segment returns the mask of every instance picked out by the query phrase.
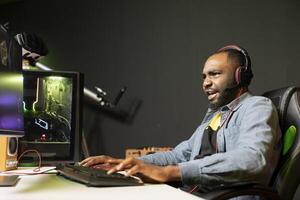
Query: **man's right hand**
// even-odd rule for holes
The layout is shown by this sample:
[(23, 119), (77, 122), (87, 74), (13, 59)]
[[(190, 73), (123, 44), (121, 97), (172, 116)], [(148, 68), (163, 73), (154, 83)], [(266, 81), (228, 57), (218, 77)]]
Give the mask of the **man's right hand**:
[(102, 155), (98, 156), (95, 156), (89, 157), (80, 162), (79, 165), (88, 167), (101, 164), (110, 163), (119, 163), (123, 160), (121, 159), (119, 159), (108, 156)]

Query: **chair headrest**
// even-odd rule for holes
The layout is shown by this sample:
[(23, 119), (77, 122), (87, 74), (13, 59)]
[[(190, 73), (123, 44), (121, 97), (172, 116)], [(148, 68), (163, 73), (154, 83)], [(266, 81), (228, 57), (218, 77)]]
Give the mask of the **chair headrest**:
[(295, 92), (297, 89), (297, 87), (293, 86), (289, 87), (287, 87), (269, 91), (263, 94), (263, 96), (264, 96), (271, 99), (273, 103), (276, 107), (279, 115), (279, 120), (280, 126), (283, 132), (285, 132), (287, 128), (288, 128), (286, 123), (285, 122), (286, 117), (287, 113), (287, 109), (292, 96)]

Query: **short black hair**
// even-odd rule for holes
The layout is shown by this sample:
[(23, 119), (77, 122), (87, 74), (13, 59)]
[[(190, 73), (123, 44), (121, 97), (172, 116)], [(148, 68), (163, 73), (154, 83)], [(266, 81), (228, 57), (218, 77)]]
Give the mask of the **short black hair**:
[(239, 51), (235, 49), (223, 49), (225, 50), (220, 50), (215, 52), (214, 54), (225, 53), (226, 53), (228, 57), (230, 60), (231, 61), (235, 62), (238, 66), (240, 66), (249, 67), (244, 65), (246, 65), (246, 59), (244, 55), (244, 54)]

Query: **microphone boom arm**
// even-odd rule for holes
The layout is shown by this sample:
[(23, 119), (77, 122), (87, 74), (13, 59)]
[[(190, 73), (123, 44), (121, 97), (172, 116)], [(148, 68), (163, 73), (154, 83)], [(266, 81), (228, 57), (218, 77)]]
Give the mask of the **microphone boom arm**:
[[(113, 108), (116, 107), (126, 90), (127, 88), (125, 87), (121, 88), (113, 103), (112, 103), (105, 98), (104, 97), (108, 94), (100, 88), (95, 86), (97, 93), (94, 92), (85, 87), (84, 88), (84, 95), (88, 100), (93, 102), (98, 105), (105, 107)], [(52, 71), (52, 69), (45, 65), (39, 62), (36, 62), (35, 65), (37, 67), (40, 69), (47, 71)]]

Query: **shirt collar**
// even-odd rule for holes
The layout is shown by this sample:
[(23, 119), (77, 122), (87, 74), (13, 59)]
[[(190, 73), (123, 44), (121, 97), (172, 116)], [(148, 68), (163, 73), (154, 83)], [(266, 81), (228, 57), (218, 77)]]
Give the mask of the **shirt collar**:
[(229, 110), (227, 109), (234, 111), (241, 105), (242, 105), (245, 100), (246, 99), (251, 96), (253, 95), (249, 92), (246, 92), (244, 93), (239, 97), (233, 100), (233, 101), (226, 105), (221, 108), (221, 110)]
[(235, 99), (226, 105), (219, 108), (215, 110), (214, 110), (210, 108), (208, 108), (208, 113), (215, 113), (217, 111), (225, 111), (230, 110), (234, 111), (239, 107), (240, 107), (245, 100), (246, 99), (251, 96), (253, 96), (250, 92), (246, 92), (244, 93), (239, 97)]
[[(213, 117), (215, 113), (220, 112), (226, 112), (230, 110), (232, 111), (236, 111), (243, 103), (247, 98), (253, 96), (250, 92), (245, 92), (239, 97), (233, 100), (233, 101), (226, 105), (219, 108), (215, 109), (208, 108), (207, 112), (202, 122), (203, 123), (205, 123), (209, 121)], [(224, 117), (224, 115), (221, 116)]]

